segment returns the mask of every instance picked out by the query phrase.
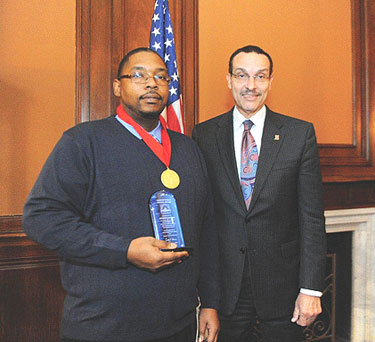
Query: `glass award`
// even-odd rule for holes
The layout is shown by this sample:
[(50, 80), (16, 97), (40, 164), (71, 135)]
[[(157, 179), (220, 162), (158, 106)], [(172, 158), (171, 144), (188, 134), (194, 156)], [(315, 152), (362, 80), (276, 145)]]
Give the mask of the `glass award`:
[[(172, 251), (191, 250), (191, 248), (185, 246), (183, 234), (178, 212), (178, 209), (175, 197), (170, 191), (160, 190), (153, 194), (150, 199), (150, 212), (154, 230), (155, 238), (159, 240), (163, 240), (167, 242), (175, 243), (178, 247), (174, 249), (170, 249)], [(163, 249), (164, 251), (168, 251), (169, 249)]]

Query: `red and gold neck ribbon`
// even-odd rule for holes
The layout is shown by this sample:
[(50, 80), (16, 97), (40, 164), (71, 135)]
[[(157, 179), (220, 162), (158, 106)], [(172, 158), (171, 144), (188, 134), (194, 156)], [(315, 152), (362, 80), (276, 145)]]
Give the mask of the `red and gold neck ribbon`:
[(169, 168), (171, 157), (171, 143), (170, 138), (167, 131), (165, 119), (160, 115), (159, 119), (162, 127), (161, 134), (161, 144), (150, 134), (129, 115), (120, 104), (117, 108), (117, 114), (121, 120), (131, 125), (141, 137), (146, 144), (153, 152), (163, 163), (168, 168)]

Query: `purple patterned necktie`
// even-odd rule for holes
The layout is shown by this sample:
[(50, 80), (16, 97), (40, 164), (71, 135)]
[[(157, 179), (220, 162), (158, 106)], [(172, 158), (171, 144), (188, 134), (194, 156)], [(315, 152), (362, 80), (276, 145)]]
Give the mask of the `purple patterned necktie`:
[(250, 131), (251, 127), (253, 126), (253, 122), (250, 120), (246, 120), (244, 123), (244, 130), (242, 138), (241, 153), (241, 186), (243, 194), (244, 199), (246, 204), (246, 208), (249, 209), (251, 199), (256, 177), (256, 173), (258, 164), (258, 152), (257, 148), (256, 143)]

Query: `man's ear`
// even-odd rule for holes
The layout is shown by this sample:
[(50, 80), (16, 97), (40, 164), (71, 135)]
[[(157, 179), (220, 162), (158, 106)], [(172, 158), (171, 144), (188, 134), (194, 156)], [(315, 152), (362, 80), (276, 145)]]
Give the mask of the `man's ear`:
[(231, 79), (231, 75), (228, 73), (227, 75), (226, 73), (226, 77), (228, 88), (231, 89), (232, 89)]
[(115, 96), (120, 97), (121, 93), (121, 82), (117, 79), (115, 79), (113, 83), (113, 92)]
[(273, 79), (273, 73), (270, 77), (269, 82), (269, 90), (271, 90), (271, 87)]

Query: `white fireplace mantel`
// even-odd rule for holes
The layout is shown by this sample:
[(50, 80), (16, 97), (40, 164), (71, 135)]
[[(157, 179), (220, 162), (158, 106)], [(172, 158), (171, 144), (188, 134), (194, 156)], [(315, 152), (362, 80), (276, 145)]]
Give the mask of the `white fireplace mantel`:
[(375, 341), (375, 208), (361, 208), (357, 209), (329, 210), (325, 212), (327, 233), (353, 232), (352, 243), (352, 296), (351, 341), (356, 342), (366, 342)]

